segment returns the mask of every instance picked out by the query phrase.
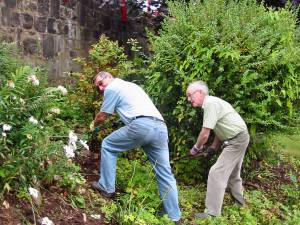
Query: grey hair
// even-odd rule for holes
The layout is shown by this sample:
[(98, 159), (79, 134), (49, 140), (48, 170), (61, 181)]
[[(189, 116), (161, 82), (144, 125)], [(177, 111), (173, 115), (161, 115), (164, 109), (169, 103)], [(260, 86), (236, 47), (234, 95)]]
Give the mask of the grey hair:
[(98, 77), (99, 77), (103, 79), (109, 76), (111, 76), (113, 75), (108, 72), (104, 71), (100, 71), (93, 79), (93, 85)]
[(209, 95), (209, 92), (207, 84), (203, 81), (196, 81), (192, 83), (191, 82), (188, 86), (188, 89), (193, 88), (191, 89), (203, 91), (205, 93), (203, 94)]

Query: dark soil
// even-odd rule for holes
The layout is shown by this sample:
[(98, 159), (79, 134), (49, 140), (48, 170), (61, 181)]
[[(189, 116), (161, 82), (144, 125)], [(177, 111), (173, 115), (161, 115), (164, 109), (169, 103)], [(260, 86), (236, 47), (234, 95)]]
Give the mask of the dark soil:
[[(83, 209), (73, 207), (68, 199), (68, 190), (52, 185), (48, 186), (41, 190), (43, 202), (40, 207), (35, 209), (34, 215), (32, 209), (30, 202), (16, 197), (14, 192), (6, 195), (3, 202), (1, 202), (0, 209), (0, 225), (13, 225), (24, 224), (25, 221), (28, 221), (34, 225), (34, 216), (37, 224), (41, 224), (41, 219), (46, 216), (53, 221), (55, 225), (74, 225), (79, 224), (92, 225), (113, 224), (117, 224), (114, 222), (108, 222), (104, 220), (105, 215), (99, 213), (94, 213), (100, 215), (100, 219), (93, 218)], [(87, 182), (84, 188), (88, 189), (91, 182), (99, 178), (99, 154), (86, 151), (82, 155), (76, 162), (81, 165), (82, 172)], [(89, 192), (85, 192), (82, 196), (86, 199), (89, 199)], [(9, 206), (6, 206), (8, 202)], [(5, 204), (2, 203), (5, 201)]]
[[(257, 166), (255, 169), (257, 172), (257, 176), (253, 177), (247, 179), (244, 185), (249, 188), (261, 189), (265, 190), (269, 192), (271, 190), (275, 191), (281, 189), (282, 184), (290, 184), (292, 183), (291, 179), (289, 175), (288, 176), (289, 172), (293, 170), (291, 166), (281, 163), (278, 165), (271, 165), (273, 166), (265, 165), (263, 166), (264, 170), (261, 170), (261, 165)], [(300, 171), (294, 171), (295, 175), (296, 174)], [(256, 172), (252, 170), (252, 174)]]
[[(14, 193), (7, 194), (1, 203), (0, 208), (0, 225), (20, 225), (27, 221), (34, 223), (34, 216), (37, 224), (40, 224), (40, 219), (47, 216), (50, 219), (57, 225), (69, 225), (82, 224), (91, 225), (114, 224), (118, 224), (112, 221), (110, 222), (105, 221), (105, 215), (99, 213), (99, 209), (96, 214), (101, 215), (100, 219), (95, 219), (90, 216), (91, 213), (87, 213), (86, 210), (72, 207), (69, 199), (68, 201), (68, 190), (52, 185), (50, 185), (41, 190), (42, 194), (43, 203), (40, 208), (36, 209), (34, 215), (32, 209), (30, 202), (16, 197)], [(269, 166), (262, 170), (260, 165), (256, 168), (258, 176), (245, 179), (245, 187), (248, 189), (263, 189), (270, 193), (275, 193), (279, 191), (282, 184), (290, 184), (292, 181), (288, 175), (291, 170), (290, 165), (280, 164), (276, 166)], [(92, 181), (98, 180), (99, 176), (99, 152), (96, 153), (97, 149), (93, 149), (93, 151), (82, 152), (81, 156), (77, 158), (76, 162), (82, 167), (82, 173), (86, 180), (86, 184), (85, 189), (89, 189)], [(86, 199), (90, 198), (88, 190), (82, 195)], [(267, 170), (267, 174), (263, 172)], [(89, 205), (85, 205), (89, 208)]]

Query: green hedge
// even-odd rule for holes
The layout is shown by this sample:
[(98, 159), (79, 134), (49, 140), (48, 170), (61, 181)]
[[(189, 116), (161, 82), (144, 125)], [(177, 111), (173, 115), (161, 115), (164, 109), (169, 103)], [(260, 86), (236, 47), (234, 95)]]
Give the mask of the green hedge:
[(297, 25), (297, 15), (292, 9), (286, 8), (276, 11), (258, 4), (253, 0), (238, 1), (230, 0), (226, 1), (218, 0), (213, 1), (205, 0), (201, 1), (197, 0), (187, 3), (181, 1), (169, 2), (170, 16), (165, 19), (160, 35), (151, 39), (154, 54), (151, 60), (150, 71), (145, 84), (147, 90), (160, 107), (168, 121), (170, 132), (170, 141), (177, 154), (185, 152), (195, 140), (202, 125), (201, 109), (192, 109), (186, 100), (185, 93), (188, 84), (192, 81), (201, 79), (208, 83), (211, 94), (222, 98), (232, 104), (245, 120), (252, 134), (271, 129), (286, 127), (297, 114), (296, 102), (299, 97), (300, 48), (299, 29)]

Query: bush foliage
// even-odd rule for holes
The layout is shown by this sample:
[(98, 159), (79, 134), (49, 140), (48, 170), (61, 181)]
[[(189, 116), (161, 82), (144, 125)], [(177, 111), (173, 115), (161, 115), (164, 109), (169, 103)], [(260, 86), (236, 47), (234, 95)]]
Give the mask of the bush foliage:
[(0, 44), (0, 86), (1, 88), (4, 84), (4, 82), (9, 75), (16, 70), (20, 63), (16, 48), (13, 44), (1, 43)]
[[(74, 91), (71, 95), (71, 101), (79, 105), (81, 109), (86, 113), (89, 122), (93, 121), (95, 114), (99, 111), (102, 99), (93, 84), (92, 81), (95, 75), (101, 71), (105, 71), (109, 72), (116, 77), (122, 77), (130, 75), (134, 72), (133, 64), (127, 57), (124, 52), (124, 49), (118, 45), (118, 43), (110, 40), (104, 34), (99, 38), (98, 42), (92, 45), (89, 51), (89, 54), (87, 58), (77, 58), (74, 60), (81, 65), (81, 71), (73, 74), (75, 78), (75, 84)], [(101, 140), (108, 134), (112, 131), (112, 121), (116, 118), (112, 116), (112, 118), (106, 121), (104, 125), (101, 126), (101, 130), (98, 134), (98, 138)]]
[(232, 104), (245, 120), (252, 134), (269, 129), (285, 127), (291, 119), (295, 117), (297, 112), (296, 101), (299, 97), (300, 47), (300, 40), (299, 29), (296, 23), (296, 14), (292, 9), (286, 8), (276, 11), (270, 8), (266, 9), (263, 5), (259, 5), (253, 0), (239, 1), (231, 0), (227, 1), (219, 0), (214, 1), (202, 0), (198, 0), (187, 3), (183, 1), (169, 2), (170, 15), (164, 22), (160, 36), (150, 38), (154, 53), (146, 85), (148, 91), (162, 110), (168, 121), (171, 135), (170, 140), (174, 149), (178, 149), (179, 152), (193, 144), (202, 126), (202, 117), (197, 108), (193, 109), (188, 105), (185, 95), (187, 86), (191, 81), (200, 80), (207, 81), (211, 94), (222, 98)]
[[(74, 60), (81, 65), (81, 71), (73, 74), (76, 79), (74, 100), (78, 102), (79, 101), (80, 105), (89, 113), (99, 109), (99, 102), (97, 102), (97, 92), (92, 83), (92, 79), (98, 72), (102, 71), (106, 71), (112, 74), (117, 77), (126, 75), (132, 72), (132, 65), (130, 61), (128, 61), (123, 48), (119, 46), (117, 42), (110, 41), (105, 35), (102, 35), (98, 41), (98, 42), (92, 45), (89, 51), (89, 54), (87, 58), (77, 58)], [(78, 99), (78, 93), (85, 93)]]
[[(72, 110), (66, 95), (67, 91), (64, 87), (52, 88), (47, 86), (45, 71), (40, 69), (22, 65), (17, 63), (10, 54), (10, 52), (6, 52), (1, 55), (0, 62), (6, 63), (6, 67), (1, 67), (2, 86), (0, 90), (0, 166), (0, 197), (5, 192), (22, 190), (32, 186), (39, 187), (44, 184), (49, 184), (56, 182), (64, 186), (75, 187), (76, 181), (81, 180), (79, 169), (66, 155), (64, 150), (64, 146), (68, 141), (68, 132), (72, 127), (69, 122), (74, 122), (77, 112)], [(77, 177), (73, 183), (69, 178), (72, 176)]]

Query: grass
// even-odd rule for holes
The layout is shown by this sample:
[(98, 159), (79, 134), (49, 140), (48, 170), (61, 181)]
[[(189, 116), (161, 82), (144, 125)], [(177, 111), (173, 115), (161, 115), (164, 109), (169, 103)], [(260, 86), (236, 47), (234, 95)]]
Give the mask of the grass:
[(274, 144), (278, 145), (278, 147), (274, 149), (276, 149), (290, 155), (300, 158), (300, 125), (297, 126), (297, 127), (292, 130), (292, 132), (288, 133), (275, 133), (271, 138), (274, 143)]

